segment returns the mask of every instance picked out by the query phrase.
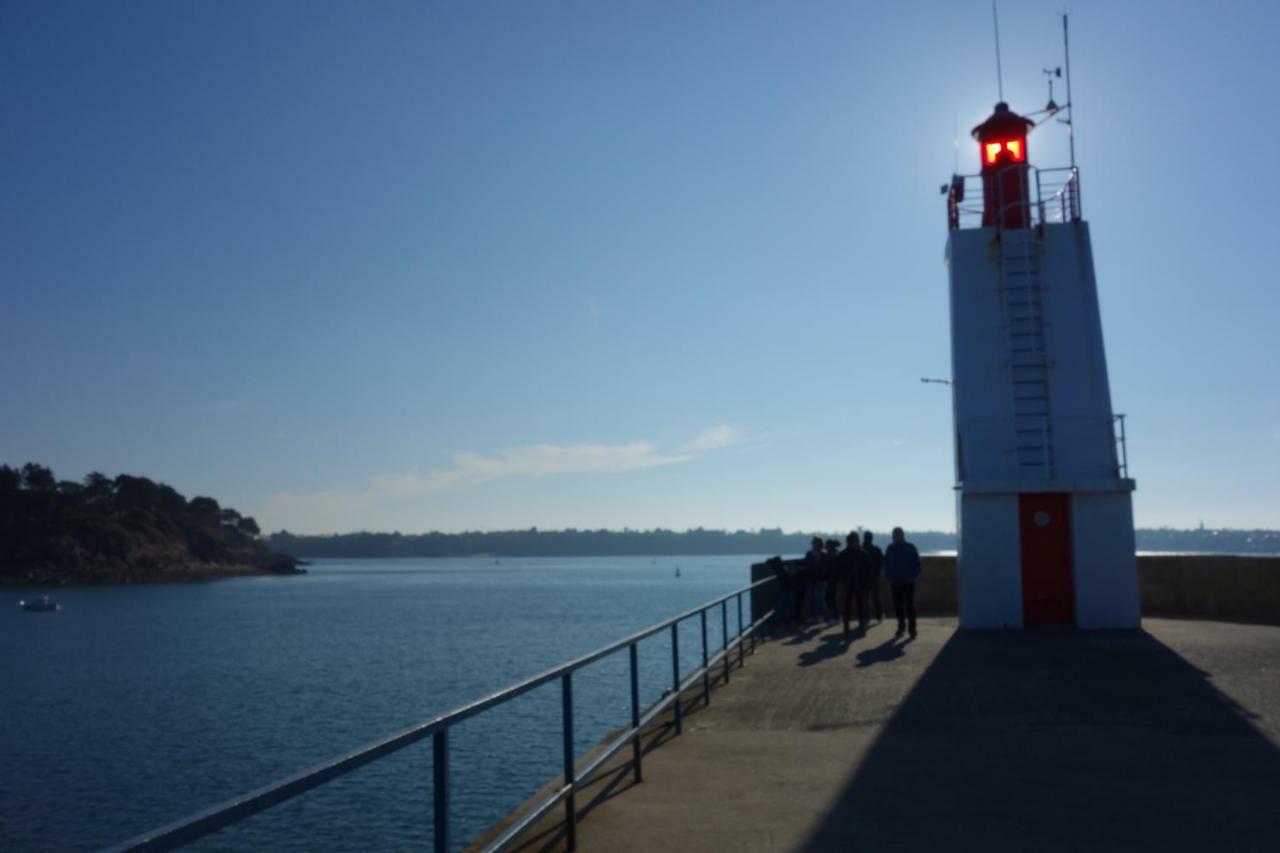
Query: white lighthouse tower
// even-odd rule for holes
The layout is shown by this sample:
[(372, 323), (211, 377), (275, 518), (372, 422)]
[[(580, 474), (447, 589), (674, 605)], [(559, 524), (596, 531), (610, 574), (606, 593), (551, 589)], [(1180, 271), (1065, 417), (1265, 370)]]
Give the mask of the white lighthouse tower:
[(998, 103), (992, 116), (972, 131), (979, 145), (980, 175), (954, 177), (948, 193), (949, 235), (946, 254), (949, 271), (957, 500), (959, 607), (962, 628), (995, 628), (1054, 623), (1090, 628), (1136, 628), (1140, 614), (1131, 495), (1135, 482), (1127, 477), (1122, 423), (1113, 415), (1088, 225), (1081, 216), (1079, 171), (1074, 167), (1041, 170), (1030, 165), (1027, 138), (1033, 123)]

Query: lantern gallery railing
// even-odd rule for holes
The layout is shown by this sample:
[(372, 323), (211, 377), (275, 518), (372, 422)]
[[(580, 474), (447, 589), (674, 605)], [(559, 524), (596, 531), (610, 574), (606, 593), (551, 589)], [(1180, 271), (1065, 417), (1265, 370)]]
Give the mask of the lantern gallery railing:
[[(629, 743), (632, 747), (632, 771), (637, 782), (642, 780), (641, 731), (669, 708), (673, 709), (673, 733), (681, 735), (683, 707), (679, 700), (683, 692), (701, 683), (703, 701), (709, 702), (712, 679), (729, 681), (736, 645), (738, 667), (744, 665), (748, 638), (753, 654), (757, 632), (775, 614), (772, 609), (750, 625), (743, 624), (743, 595), (775, 581), (773, 577), (763, 579), (569, 662), (431, 720), (418, 724), (377, 742), (111, 847), (111, 851), (166, 850), (185, 845), (333, 780), (428, 737), (433, 741), (433, 809), (434, 851), (444, 853), (457, 845), (451, 843), (449, 733), (453, 726), (541, 686), (558, 681), (561, 685), (563, 760), (563, 782), (484, 848), (486, 852), (505, 850), (562, 801), (565, 805), (565, 846), (572, 851), (576, 845), (576, 792), (614, 755)], [(626, 649), (630, 661), (630, 725), (579, 769), (574, 746), (573, 703), (573, 672)], [(639, 697), (638, 642), (670, 631), (672, 689), (651, 707), (641, 709)], [(683, 676), (680, 671), (679, 624), (696, 617), (700, 621), (701, 665)], [(720, 610), (722, 647), (713, 653), (708, 644), (707, 614), (714, 609)], [(730, 636), (729, 602), (736, 603), (737, 633)]]
[[(1047, 223), (1064, 223), (1081, 219), (1079, 170), (1072, 167), (1040, 169), (1015, 162), (996, 173), (997, 180), (985, 181), (999, 196), (988, 201), (984, 195), (984, 180), (981, 174), (953, 176), (951, 183), (942, 187), (947, 197), (948, 221), (951, 230), (981, 227), (985, 224), (1017, 222), (1020, 227), (1033, 227)], [(997, 179), (1007, 171), (1018, 177), (1012, 182)]]

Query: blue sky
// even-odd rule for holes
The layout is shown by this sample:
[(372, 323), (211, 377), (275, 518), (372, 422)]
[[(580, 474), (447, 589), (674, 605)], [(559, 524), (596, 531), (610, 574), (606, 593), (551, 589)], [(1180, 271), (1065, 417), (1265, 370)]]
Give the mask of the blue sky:
[[(67, 479), (95, 470), (144, 474), (255, 514), (265, 528), (299, 531), (608, 527), (954, 528), (949, 393), (917, 379), (949, 373), (944, 205), (936, 190), (952, 171), (957, 124), (962, 172), (976, 170), (976, 148), (966, 135), (996, 101), (989, 6), (984, 3), (803, 4), (154, 2), (62, 3), (4, 3), (0, 28), (2, 225), (0, 229), (0, 462), (43, 461)], [(1280, 122), (1272, 108), (1280, 9), (1275, 3), (1076, 3), (1072, 3), (1073, 78), (1085, 217), (1091, 221), (1115, 409), (1127, 413), (1139, 525), (1280, 526), (1280, 292), (1274, 161)], [(1042, 66), (1060, 64), (1059, 2), (1019, 2), (1001, 10), (1006, 99), (1021, 112), (1044, 105)], [(1048, 125), (1031, 137), (1031, 159), (1042, 167), (1066, 163), (1065, 137)]]

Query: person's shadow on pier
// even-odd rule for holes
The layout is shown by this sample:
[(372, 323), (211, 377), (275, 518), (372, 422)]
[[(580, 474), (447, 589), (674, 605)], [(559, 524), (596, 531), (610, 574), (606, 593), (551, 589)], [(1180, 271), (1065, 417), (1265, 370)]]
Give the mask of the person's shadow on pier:
[[(1280, 837), (1280, 813), (1274, 798), (1280, 787), (1280, 749), (1251, 723), (1251, 714), (1213, 686), (1205, 674), (1151, 635), (1141, 631), (1095, 632), (1060, 631), (959, 632), (952, 636), (899, 707), (800, 850), (808, 852), (889, 849), (898, 851), (1031, 850), (1035, 851), (1274, 849)], [(887, 642), (858, 656), (874, 662), (900, 656), (901, 648)]]
[(805, 667), (812, 666), (844, 654), (852, 643), (858, 639), (857, 634), (846, 637), (840, 634), (831, 634), (821, 638), (819, 645), (814, 648), (801, 652), (798, 657), (798, 666)]
[(904, 655), (906, 646), (913, 640), (909, 637), (903, 638), (895, 636), (889, 640), (875, 647), (860, 652), (856, 655), (857, 661), (856, 668), (864, 668), (879, 663), (888, 662), (900, 658)]
[(819, 634), (824, 629), (820, 626), (814, 627), (800, 627), (796, 629), (791, 637), (783, 642), (786, 645), (800, 645), (807, 642)]

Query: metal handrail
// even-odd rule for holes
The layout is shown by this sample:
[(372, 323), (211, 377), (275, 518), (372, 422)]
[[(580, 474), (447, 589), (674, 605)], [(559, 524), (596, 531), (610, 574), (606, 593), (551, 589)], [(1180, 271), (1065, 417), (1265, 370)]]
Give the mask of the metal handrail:
[[(641, 730), (666, 709), (674, 706), (674, 733), (682, 733), (682, 709), (678, 699), (683, 691), (702, 678), (705, 701), (709, 702), (711, 668), (724, 661), (724, 680), (729, 681), (731, 650), (727, 613), (728, 600), (737, 598), (738, 630), (734, 636), (739, 652), (739, 667), (745, 664), (744, 640), (750, 636), (753, 653), (756, 633), (774, 613), (772, 609), (745, 629), (742, 620), (742, 595), (777, 580), (771, 576), (734, 591), (580, 657), (341, 756), (147, 832), (110, 847), (106, 851), (167, 850), (185, 845), (333, 780), (430, 736), (433, 740), (433, 791), (434, 849), (439, 853), (449, 850), (449, 728), (559, 678), (562, 684), (562, 697), (565, 783), (531, 810), (484, 850), (501, 851), (558, 803), (566, 801), (566, 842), (569, 849), (576, 847), (574, 792), (611, 756), (628, 743), (633, 744), (633, 770), (637, 782), (642, 780), (640, 739)], [(573, 748), (572, 673), (624, 648), (629, 649), (632, 715), (631, 726), (614, 740), (579, 773), (575, 773), (576, 759)], [(670, 628), (672, 639), (673, 691), (642, 712), (639, 703), (637, 643)], [(703, 648), (702, 665), (682, 679), (679, 670), (678, 625), (695, 616), (700, 617)], [(721, 606), (724, 644), (721, 651), (708, 655), (705, 613), (716, 606)]]

